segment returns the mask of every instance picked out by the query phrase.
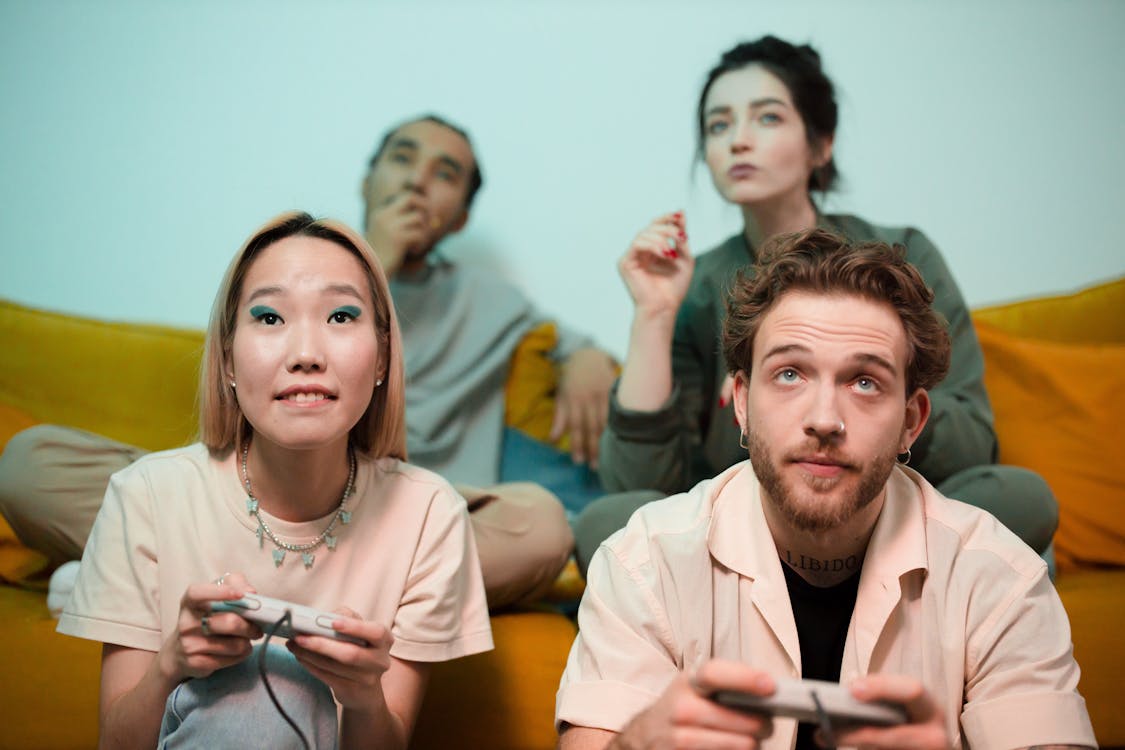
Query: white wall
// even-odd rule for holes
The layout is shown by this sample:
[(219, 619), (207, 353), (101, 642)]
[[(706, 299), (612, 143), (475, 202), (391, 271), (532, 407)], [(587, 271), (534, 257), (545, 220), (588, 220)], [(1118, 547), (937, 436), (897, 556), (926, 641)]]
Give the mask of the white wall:
[(692, 116), (699, 85), (720, 52), (738, 40), (769, 32), (816, 45), (838, 86), (842, 112), (836, 152), (846, 183), (829, 205), (887, 223), (909, 223), (924, 229), (943, 250), (971, 305), (1072, 288), (1125, 273), (1125, 149), (1121, 145), (1125, 112), (1125, 2), (956, 2), (603, 2), (560, 0), (529, 2), (165, 2), (0, 0), (0, 295), (24, 303), (100, 317), (203, 326), (220, 274), (240, 242), (268, 216), (293, 207), (359, 221), (359, 180), (378, 133), (404, 117), (433, 109), (465, 124), (474, 136), (487, 179), (469, 228), (445, 247), (451, 257), (488, 264), (522, 284), (547, 311), (591, 332), (617, 353), (623, 352), (631, 308), (613, 265), (633, 234), (654, 214), (685, 207), (693, 246), (700, 252), (739, 227), (738, 214), (719, 200), (702, 169), (691, 180)]

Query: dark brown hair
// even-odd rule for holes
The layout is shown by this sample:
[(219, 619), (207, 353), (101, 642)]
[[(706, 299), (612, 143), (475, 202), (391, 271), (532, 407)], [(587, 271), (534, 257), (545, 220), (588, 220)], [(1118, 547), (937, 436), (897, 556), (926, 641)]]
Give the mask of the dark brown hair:
[(761, 247), (758, 260), (751, 269), (739, 273), (729, 294), (722, 343), (724, 356), (731, 372), (751, 372), (755, 336), (765, 316), (785, 294), (796, 291), (827, 295), (855, 295), (872, 301), (891, 305), (903, 324), (907, 339), (906, 390), (907, 397), (918, 388), (930, 389), (944, 377), (949, 367), (950, 340), (945, 323), (932, 306), (934, 296), (915, 267), (907, 261), (905, 247), (878, 242), (851, 244), (844, 238), (822, 229), (812, 229), (805, 232), (775, 236)]
[[(697, 137), (697, 157), (702, 161), (706, 136), (705, 110), (707, 96), (715, 81), (724, 74), (756, 64), (760, 65), (779, 79), (787, 87), (805, 127), (808, 144), (815, 149), (823, 139), (833, 137), (837, 127), (838, 113), (833, 84), (822, 68), (820, 56), (810, 45), (796, 45), (768, 34), (754, 41), (743, 42), (724, 52), (718, 64), (709, 71), (698, 100), (696, 115)], [(834, 187), (839, 175), (834, 159), (830, 158), (826, 164), (816, 168), (811, 172), (807, 186), (809, 191), (827, 192)]]

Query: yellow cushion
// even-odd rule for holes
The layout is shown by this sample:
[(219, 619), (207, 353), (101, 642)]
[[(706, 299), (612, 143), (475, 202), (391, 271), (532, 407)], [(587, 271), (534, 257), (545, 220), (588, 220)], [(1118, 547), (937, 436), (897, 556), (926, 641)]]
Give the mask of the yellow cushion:
[[(555, 323), (545, 322), (526, 334), (513, 354), (505, 391), (505, 423), (542, 442), (550, 443), (549, 436), (554, 417), (554, 399), (557, 382), (557, 367), (549, 356), (559, 340)], [(569, 451), (569, 438), (565, 435), (554, 444), (562, 451)]]
[(1125, 343), (1125, 277), (1093, 286), (1071, 294), (1043, 297), (973, 310), (973, 320), (987, 323), (1011, 333), (1027, 335), (1036, 339), (1067, 343)]
[(85, 429), (152, 450), (171, 448), (190, 443), (197, 430), (194, 407), (203, 332), (151, 325), (104, 322), (39, 310), (0, 300), (0, 339), (4, 348), (4, 365), (0, 370), (0, 400), (42, 422), (58, 423)]
[(985, 358), (985, 382), (994, 410), (1002, 463), (1024, 466), (1041, 474), (1052, 487), (1060, 504), (1060, 523), (1054, 542), (1061, 572), (1078, 566), (1125, 565), (1125, 474), (1121, 474), (1121, 445), (1125, 444), (1125, 344), (1070, 344), (1020, 337), (978, 320), (976, 326)]

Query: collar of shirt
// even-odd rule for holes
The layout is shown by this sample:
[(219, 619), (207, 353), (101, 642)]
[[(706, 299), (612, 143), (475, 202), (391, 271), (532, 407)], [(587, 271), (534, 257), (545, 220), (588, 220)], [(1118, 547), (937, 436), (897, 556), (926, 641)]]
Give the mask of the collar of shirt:
[[(716, 561), (753, 582), (753, 601), (795, 663), (799, 663), (799, 646), (779, 556), (763, 512), (760, 487), (749, 461), (743, 461), (716, 477), (711, 488), (711, 519), (708, 531), (708, 549)], [(866, 553), (857, 596), (852, 632), (860, 674), (865, 672), (878, 638), (900, 598), (902, 577), (916, 571), (923, 576), (928, 566), (925, 523), (926, 482), (912, 469), (896, 466), (887, 482), (887, 496)]]

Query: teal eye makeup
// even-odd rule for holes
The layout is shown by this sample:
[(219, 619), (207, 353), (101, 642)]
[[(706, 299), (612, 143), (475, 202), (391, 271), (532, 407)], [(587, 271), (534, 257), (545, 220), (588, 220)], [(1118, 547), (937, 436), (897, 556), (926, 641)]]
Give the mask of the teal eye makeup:
[(251, 317), (268, 325), (272, 325), (280, 320), (280, 315), (271, 307), (264, 305), (256, 305), (251, 307), (249, 312)]
[(350, 305), (345, 305), (337, 308), (330, 314), (330, 320), (340, 323), (356, 319), (360, 316), (362, 311), (359, 307)]

